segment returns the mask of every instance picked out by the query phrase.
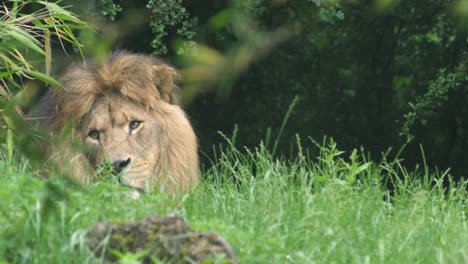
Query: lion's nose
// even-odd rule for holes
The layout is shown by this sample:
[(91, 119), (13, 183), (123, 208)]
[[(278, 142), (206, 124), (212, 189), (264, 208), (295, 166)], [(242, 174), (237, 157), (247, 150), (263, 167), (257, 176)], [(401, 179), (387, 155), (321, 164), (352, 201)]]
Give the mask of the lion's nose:
[(114, 170), (115, 173), (119, 173), (130, 163), (131, 159), (129, 158), (126, 160), (117, 160), (113, 162), (113, 166)]

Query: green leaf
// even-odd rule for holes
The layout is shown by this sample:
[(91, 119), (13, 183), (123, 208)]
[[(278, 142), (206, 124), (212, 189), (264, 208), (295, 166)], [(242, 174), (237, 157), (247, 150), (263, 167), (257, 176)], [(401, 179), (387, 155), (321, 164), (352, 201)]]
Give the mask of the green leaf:
[(0, 58), (2, 61), (2, 67), (12, 68), (14, 70), (12, 71), (17, 71), (22, 69), (22, 68), (7, 56), (3, 54), (0, 53)]
[(55, 87), (59, 87), (62, 88), (63, 86), (57, 81), (53, 78), (43, 73), (36, 71), (24, 69), (22, 70), (27, 74), (44, 82)]
[(78, 24), (85, 24), (85, 23), (77, 18), (70, 12), (65, 9), (54, 3), (42, 1), (37, 2), (43, 5), (48, 9), (54, 13), (53, 15), (55, 18), (59, 18), (63, 20), (67, 20)]
[(40, 54), (44, 56), (45, 56), (45, 53), (36, 43), (34, 43), (38, 41), (31, 36), (26, 33), (21, 31), (22, 30), (12, 28), (13, 30), (8, 31), (8, 35), (9, 35), (27, 47), (28, 47)]
[(354, 169), (352, 173), (356, 175), (357, 174), (361, 173), (363, 171), (368, 169), (371, 164), (372, 163), (369, 162), (365, 163), (358, 167)]
[(7, 71), (5, 72), (0, 72), (0, 78), (2, 78), (10, 76), (16, 72), (17, 71)]

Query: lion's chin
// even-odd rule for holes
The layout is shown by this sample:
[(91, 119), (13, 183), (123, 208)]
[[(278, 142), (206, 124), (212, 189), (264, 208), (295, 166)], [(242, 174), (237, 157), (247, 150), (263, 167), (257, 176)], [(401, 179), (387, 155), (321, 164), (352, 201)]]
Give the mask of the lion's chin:
[(140, 177), (142, 176), (135, 177), (123, 175), (119, 175), (118, 180), (119, 178), (119, 183), (124, 186), (131, 188), (137, 191), (142, 191), (147, 190), (150, 185), (150, 181), (149, 183), (148, 177)]
[(135, 200), (140, 198), (140, 191), (137, 190), (133, 190), (129, 192), (129, 198)]

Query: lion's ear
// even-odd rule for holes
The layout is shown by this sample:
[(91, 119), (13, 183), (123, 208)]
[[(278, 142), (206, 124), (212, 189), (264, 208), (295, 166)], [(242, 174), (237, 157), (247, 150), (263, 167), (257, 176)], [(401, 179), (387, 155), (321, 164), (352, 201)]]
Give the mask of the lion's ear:
[(179, 75), (175, 69), (167, 65), (154, 65), (153, 68), (153, 79), (157, 88), (161, 95), (162, 100), (171, 104), (179, 105), (180, 103), (179, 89), (175, 83), (179, 79)]

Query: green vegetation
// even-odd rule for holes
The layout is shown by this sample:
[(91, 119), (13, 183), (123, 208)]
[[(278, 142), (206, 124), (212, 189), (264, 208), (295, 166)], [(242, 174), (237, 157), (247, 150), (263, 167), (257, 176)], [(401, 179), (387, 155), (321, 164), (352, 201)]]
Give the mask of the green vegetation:
[(52, 61), (52, 51), (51, 42), (57, 41), (64, 47), (65, 43), (73, 44), (77, 52), (81, 53), (81, 45), (73, 31), (90, 27), (87, 23), (80, 20), (72, 13), (53, 2), (25, 0), (26, 1), (14, 0), (0, 3), (0, 118), (0, 156), (5, 156), (11, 162), (14, 158), (14, 154), (26, 150), (26, 155), (31, 157), (36, 154), (31, 151), (32, 133), (26, 127), (23, 119), (24, 115), (23, 109), (31, 103), (31, 99), (39, 93), (37, 83), (28, 80), (34, 79), (52, 86), (61, 87), (60, 83), (50, 76)]
[[(363, 158), (355, 152), (345, 153), (338, 150), (333, 141), (322, 144), (319, 159), (312, 159), (301, 152), (294, 161), (276, 160), (263, 146), (251, 151), (239, 151), (231, 145), (225, 150), (218, 152), (219, 162), (204, 172), (204, 181), (190, 193), (170, 199), (164, 194), (155, 193), (143, 195), (137, 200), (130, 199), (129, 190), (110, 181), (97, 183), (87, 187), (79, 187), (60, 177), (52, 177), (46, 180), (38, 178), (38, 173), (30, 170), (27, 160), (11, 165), (0, 161), (0, 234), (0, 262), (13, 263), (96, 263), (84, 242), (84, 233), (97, 222), (106, 220), (125, 221), (143, 218), (150, 215), (175, 213), (186, 218), (193, 227), (204, 230), (216, 230), (232, 244), (242, 263), (464, 263), (468, 261), (467, 182), (450, 185), (447, 189), (442, 187), (442, 179), (446, 174), (429, 175), (424, 172), (408, 172), (396, 162), (383, 162), (378, 165)], [(383, 179), (395, 179), (395, 188), (392, 195), (385, 188)], [(121, 263), (127, 263), (138, 254), (124, 254)]]

